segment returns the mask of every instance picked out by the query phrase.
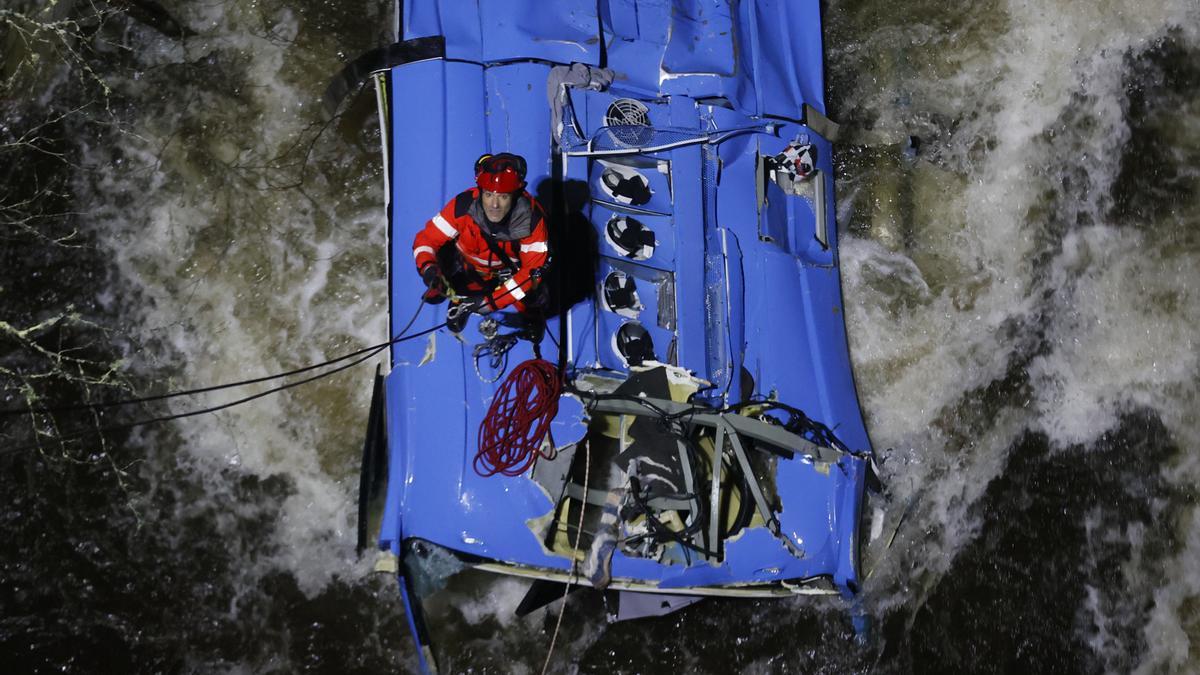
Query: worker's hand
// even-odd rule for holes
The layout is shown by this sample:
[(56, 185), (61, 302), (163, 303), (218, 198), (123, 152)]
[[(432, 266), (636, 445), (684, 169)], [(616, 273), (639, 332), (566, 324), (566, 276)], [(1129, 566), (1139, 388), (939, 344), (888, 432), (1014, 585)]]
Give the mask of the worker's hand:
[(430, 263), (423, 268), (421, 272), (422, 279), (426, 285), (427, 289), (421, 298), (426, 302), (432, 304), (437, 304), (443, 302), (446, 298), (447, 287), (438, 265), (434, 263)]

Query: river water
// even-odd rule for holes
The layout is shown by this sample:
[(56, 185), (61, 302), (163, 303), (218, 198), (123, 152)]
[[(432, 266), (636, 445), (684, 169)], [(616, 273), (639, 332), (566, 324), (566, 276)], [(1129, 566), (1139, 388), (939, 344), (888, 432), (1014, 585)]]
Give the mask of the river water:
[[(583, 592), (569, 599), (550, 669), (583, 672), (1194, 672), (1200, 668), (1200, 419), (1200, 7), (1194, 0), (1076, 3), (831, 0), (824, 7), (830, 115), (843, 124), (837, 177), (846, 314), (858, 384), (874, 444), (884, 456), (888, 525), (864, 553), (869, 637), (856, 642), (845, 604), (805, 600), (704, 602), (665, 619), (607, 626), (599, 601)], [(388, 2), (122, 2), (96, 20), (86, 2), (14, 9), (85, 37), (75, 43), (0, 10), (8, 59), (0, 145), (5, 234), (0, 281), (0, 377), (4, 406), (101, 400), (240, 379), (306, 365), (386, 338), (386, 279), (381, 170), (372, 96), (362, 95), (328, 126), (318, 110), (323, 86), (345, 60), (390, 38)], [(354, 555), (357, 468), (369, 394), (369, 366), (216, 413), (60, 445), (54, 435), (228, 401), (228, 393), (95, 417), (80, 412), (5, 418), (0, 498), (6, 543), (0, 550), (0, 658), (9, 672), (403, 672), (415, 664), (396, 590)], [(440, 659), (449, 672), (540, 673), (559, 605), (519, 620), (510, 614), (525, 585), (463, 574), (429, 607)], [(909, 135), (921, 140), (916, 156), (903, 151)], [(29, 145), (16, 140), (46, 119)], [(14, 67), (37, 52), (37, 68)]]

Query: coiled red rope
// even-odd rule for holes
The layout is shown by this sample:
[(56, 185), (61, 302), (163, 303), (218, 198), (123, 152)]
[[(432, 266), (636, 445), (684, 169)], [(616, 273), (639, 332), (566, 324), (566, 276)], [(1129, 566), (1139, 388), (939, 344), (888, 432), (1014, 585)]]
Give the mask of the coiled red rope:
[(530, 359), (516, 367), (498, 389), (486, 416), (480, 424), (478, 452), (474, 460), (474, 468), (480, 476), (504, 475), (517, 476), (534, 466), (539, 456), (553, 457), (553, 441), (550, 453), (542, 455), (540, 449), (550, 430), (550, 425), (557, 412), (562, 379), (557, 368), (552, 362), (540, 359)]

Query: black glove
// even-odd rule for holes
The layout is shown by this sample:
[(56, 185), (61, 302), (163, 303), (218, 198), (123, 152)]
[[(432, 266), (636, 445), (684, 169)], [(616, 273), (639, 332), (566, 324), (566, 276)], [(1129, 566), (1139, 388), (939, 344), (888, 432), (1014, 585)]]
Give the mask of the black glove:
[(447, 287), (439, 267), (436, 263), (430, 263), (421, 270), (421, 277), (427, 287), (427, 289), (421, 298), (426, 302), (432, 304), (437, 304), (445, 300)]

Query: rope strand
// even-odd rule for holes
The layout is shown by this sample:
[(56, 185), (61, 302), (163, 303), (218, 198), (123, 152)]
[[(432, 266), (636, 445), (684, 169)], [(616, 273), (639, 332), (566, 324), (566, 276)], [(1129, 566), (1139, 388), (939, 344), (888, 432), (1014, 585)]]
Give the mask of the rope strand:
[(284, 372), (228, 383), (201, 387), (155, 395), (113, 401), (75, 404), (58, 406), (41, 406), (21, 408), (0, 409), (0, 416), (31, 414), (42, 414), (94, 409), (99, 409), (157, 401), (215, 391), (280, 379), (307, 372), (353, 358), (370, 352), (374, 354), (386, 347), (397, 344), (405, 339), (403, 335), (414, 323), (425, 303), (420, 303), (416, 312), (405, 327), (391, 340), (360, 349), (325, 361)]
[(517, 366), (499, 388), (487, 413), (480, 424), (478, 451), (474, 460), (474, 468), (479, 475), (485, 477), (495, 475), (518, 476), (534, 466), (539, 455), (549, 459), (552, 455), (542, 455), (540, 448), (550, 433), (550, 425), (557, 412), (561, 382), (559, 371), (553, 363), (540, 359), (531, 359)]
[[(565, 613), (567, 597), (578, 573), (578, 551), (583, 532), (584, 513), (586, 509), (586, 499), (581, 499), (580, 504), (580, 511), (575, 541), (573, 546), (571, 574), (565, 587), (563, 597), (552, 638), (542, 670), (540, 675), (545, 675), (554, 651), (562, 620)], [(584, 490), (583, 495), (587, 494), (589, 488), (590, 474), (590, 443), (585, 439), (584, 443), (585, 451), (585, 472), (583, 486)]]
[[(390, 345), (424, 336), (444, 327), (444, 323), (429, 329), (376, 346), (373, 351), (347, 364), (342, 365), (337, 368), (300, 380), (269, 389), (260, 393), (238, 399), (220, 405), (151, 418), (107, 427), (86, 429), (71, 434), (56, 436), (60, 442), (68, 441), (92, 435), (124, 430), (204, 414), (216, 412), (270, 395), (338, 373), (370, 359)], [(0, 450), (0, 456), (39, 449), (41, 444), (30, 445)]]

